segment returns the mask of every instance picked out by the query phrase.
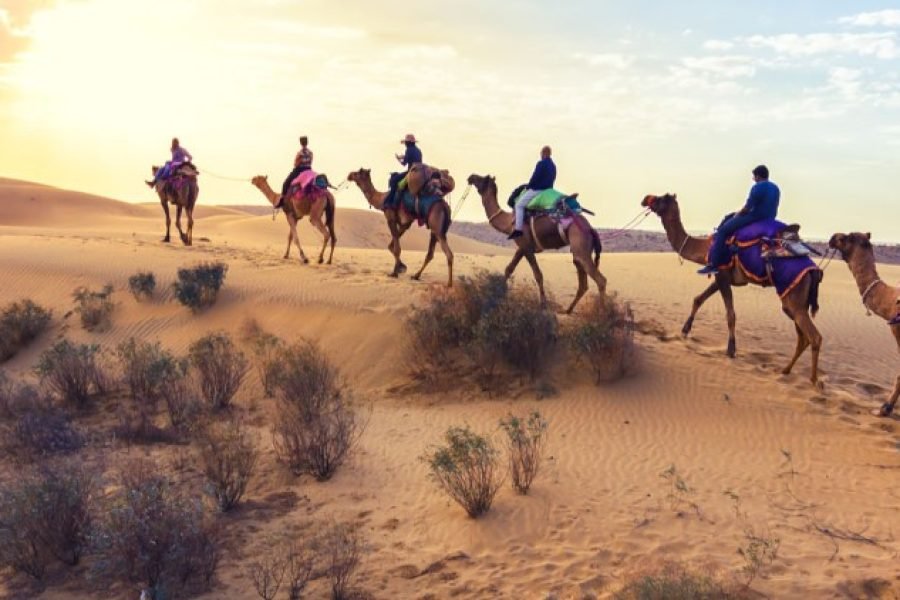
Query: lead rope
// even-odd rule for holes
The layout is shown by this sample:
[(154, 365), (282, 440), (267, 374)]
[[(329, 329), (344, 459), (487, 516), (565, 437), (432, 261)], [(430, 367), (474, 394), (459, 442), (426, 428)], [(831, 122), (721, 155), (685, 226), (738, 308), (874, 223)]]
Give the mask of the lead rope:
[(461, 197), (452, 213), (452, 220), (455, 220), (473, 186), (470, 184), (468, 184)]
[(866, 309), (866, 315), (869, 316), (872, 314), (867, 303), (867, 298), (869, 294), (872, 290), (878, 283), (882, 283), (882, 280), (880, 278), (876, 278), (865, 290), (862, 295), (862, 301), (863, 305)]

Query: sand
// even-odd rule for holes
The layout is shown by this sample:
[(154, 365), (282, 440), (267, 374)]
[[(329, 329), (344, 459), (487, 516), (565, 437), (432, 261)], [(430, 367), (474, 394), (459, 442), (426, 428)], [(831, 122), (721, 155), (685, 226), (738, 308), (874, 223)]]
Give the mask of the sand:
[[(600, 262), (611, 291), (632, 304), (639, 326), (636, 372), (617, 383), (598, 387), (578, 368), (554, 374), (558, 395), (538, 401), (531, 392), (490, 398), (468, 387), (433, 395), (410, 391), (403, 344), (405, 317), (424, 292), (446, 279), (446, 263), (439, 251), (420, 282), (386, 277), (392, 265), (383, 218), (373, 211), (337, 210), (338, 245), (333, 265), (305, 265), (281, 258), (288, 231), (283, 219), (199, 206), (192, 248), (161, 243), (162, 215), (158, 207), (134, 205), (7, 180), (0, 183), (0, 306), (26, 296), (54, 310), (52, 328), (4, 366), (9, 373), (27, 378), (39, 355), (61, 335), (110, 347), (132, 336), (159, 342), (178, 353), (210, 329), (236, 333), (248, 317), (288, 340), (304, 336), (317, 340), (371, 410), (355, 456), (327, 484), (291, 476), (276, 464), (268, 439), (272, 405), (254, 380), (245, 385), (237, 401), (258, 426), (262, 456), (242, 509), (224, 519), (230, 543), (209, 598), (255, 598), (246, 568), (269, 535), (331, 518), (359, 522), (370, 546), (361, 569), (361, 588), (376, 598), (606, 598), (633, 573), (671, 560), (728, 574), (741, 570), (748, 532), (781, 539), (777, 559), (752, 588), (772, 598), (900, 597), (900, 420), (873, 418), (868, 411), (883, 402), (900, 368), (895, 342), (882, 320), (867, 318), (847, 267), (836, 260), (826, 272), (817, 323), (824, 337), (821, 365), (825, 390), (816, 390), (808, 383), (808, 353), (788, 377), (778, 373), (794, 349), (794, 332), (772, 289), (746, 288), (736, 291), (738, 358), (725, 358), (726, 327), (723, 306), (715, 297), (702, 310), (689, 340), (677, 335), (692, 299), (706, 283), (672, 254), (607, 254)], [(518, 496), (505, 485), (487, 516), (472, 521), (433, 486), (419, 457), (449, 426), (467, 424), (498, 439), (497, 421), (510, 411), (521, 413), (537, 407), (551, 423), (548, 457), (529, 497)], [(173, 302), (169, 291), (141, 304), (127, 294), (127, 277), (140, 270), (154, 270), (162, 289), (172, 284), (177, 267), (208, 259), (226, 260), (230, 269), (218, 304), (197, 316)], [(96, 335), (83, 331), (71, 316), (71, 290), (82, 285), (97, 287), (113, 283), (117, 305), (111, 330)], [(451, 235), (458, 274), (502, 270), (509, 258), (506, 250)], [(539, 256), (548, 291), (564, 306), (575, 294), (575, 272), (567, 255)], [(73, 575), (39, 595), (46, 599), (94, 597), (80, 576)], [(166, 464), (178, 450), (168, 446), (110, 449), (112, 460), (149, 454)], [(418, 229), (404, 239), (404, 254), (412, 272), (421, 263), (427, 235)], [(663, 473), (673, 465), (691, 490), (675, 500)], [(306, 222), (299, 226), (307, 255), (317, 254), (319, 237)], [(0, 572), (0, 592), (15, 598), (23, 581)], [(861, 533), (876, 543), (834, 539), (821, 532)], [(900, 267), (879, 266), (885, 281), (900, 281)], [(514, 281), (536, 292), (526, 265)], [(137, 598), (136, 590), (116, 588), (106, 595)], [(323, 582), (318, 581), (309, 597), (324, 597)]]

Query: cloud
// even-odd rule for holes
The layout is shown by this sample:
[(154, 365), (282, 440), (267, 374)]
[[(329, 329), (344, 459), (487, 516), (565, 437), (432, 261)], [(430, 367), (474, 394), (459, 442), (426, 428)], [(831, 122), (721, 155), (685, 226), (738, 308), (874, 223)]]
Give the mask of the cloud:
[(847, 25), (863, 27), (872, 27), (876, 26), (887, 27), (895, 27), (900, 26), (900, 10), (893, 9), (879, 11), (859, 13), (855, 15), (848, 16), (838, 19), (839, 23)]
[(602, 67), (620, 70), (626, 69), (634, 63), (634, 57), (616, 53), (597, 53), (593, 54), (575, 53), (573, 58), (586, 64), (593, 67)]
[(55, 4), (55, 0), (5, 0), (4, 6), (0, 7), (0, 64), (11, 62), (14, 57), (27, 48), (30, 42), (30, 32), (29, 28), (33, 15), (42, 10), (50, 8)]
[(457, 50), (452, 46), (448, 44), (411, 44), (395, 47), (389, 50), (388, 55), (391, 60), (421, 60), (425, 61), (440, 60), (450, 60), (456, 58), (458, 54)]
[(860, 56), (871, 56), (884, 60), (897, 58), (900, 54), (897, 34), (892, 32), (855, 34), (843, 33), (785, 34), (770, 36), (756, 35), (741, 39), (751, 48), (769, 48), (779, 53), (794, 56), (807, 56), (827, 54), (854, 54)]
[(752, 77), (756, 72), (756, 59), (748, 56), (722, 56), (688, 57), (681, 60), (682, 64), (688, 69), (695, 71), (705, 72), (727, 78)]
[(714, 39), (705, 41), (703, 45), (704, 49), (715, 51), (719, 51), (728, 50), (734, 47), (734, 43), (733, 42), (722, 40), (716, 40)]

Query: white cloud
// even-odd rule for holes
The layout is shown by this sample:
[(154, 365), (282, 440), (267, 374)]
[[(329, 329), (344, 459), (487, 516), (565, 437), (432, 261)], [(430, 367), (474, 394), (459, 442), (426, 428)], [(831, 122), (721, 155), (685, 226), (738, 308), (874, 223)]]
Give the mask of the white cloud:
[(889, 9), (880, 11), (866, 12), (840, 18), (838, 22), (846, 25), (870, 27), (876, 26), (889, 27), (893, 27), (900, 26), (900, 10), (894, 9)]
[(686, 57), (681, 61), (684, 66), (691, 70), (709, 73), (727, 78), (752, 77), (756, 72), (756, 59), (745, 56), (707, 56), (705, 57)]
[(842, 67), (837, 67), (830, 70), (828, 82), (828, 87), (836, 91), (848, 100), (854, 101), (859, 99), (863, 83), (861, 78), (862, 72), (859, 70)]
[(634, 63), (634, 57), (616, 53), (599, 53), (593, 54), (575, 53), (572, 58), (583, 62), (593, 67), (602, 67), (620, 70), (626, 69)]
[(435, 45), (427, 44), (411, 44), (392, 48), (388, 53), (389, 58), (395, 60), (448, 60), (456, 58), (458, 54), (457, 50), (452, 46), (447, 44), (439, 44)]
[(897, 34), (892, 32), (855, 34), (844, 33), (786, 34), (771, 36), (756, 35), (742, 39), (752, 48), (769, 48), (779, 53), (795, 56), (808, 56), (826, 54), (855, 54), (861, 56), (873, 56), (880, 59), (892, 59), (900, 56), (900, 48), (897, 43)]
[(703, 47), (708, 50), (717, 51), (729, 50), (734, 47), (734, 43), (729, 41), (712, 39), (704, 42)]

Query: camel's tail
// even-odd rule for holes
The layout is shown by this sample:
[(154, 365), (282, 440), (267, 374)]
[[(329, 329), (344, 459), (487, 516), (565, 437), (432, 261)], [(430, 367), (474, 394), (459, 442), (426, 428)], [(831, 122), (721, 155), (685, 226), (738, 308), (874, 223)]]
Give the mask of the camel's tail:
[(821, 270), (815, 270), (810, 272), (811, 280), (811, 284), (809, 294), (807, 301), (811, 316), (814, 318), (819, 310), (819, 305), (818, 301), (820, 284), (825, 273)]
[(594, 260), (595, 267), (599, 268), (600, 257), (602, 250), (602, 243), (599, 234), (592, 226), (591, 229), (593, 242)]
[(332, 243), (336, 242), (334, 226), (335, 214), (335, 199), (333, 195), (329, 193), (326, 198), (325, 208), (326, 225), (332, 238)]
[(441, 230), (442, 236), (446, 237), (448, 231), (451, 225), (452, 220), (450, 206), (446, 201), (442, 201), (441, 204), (442, 209), (445, 215)]

